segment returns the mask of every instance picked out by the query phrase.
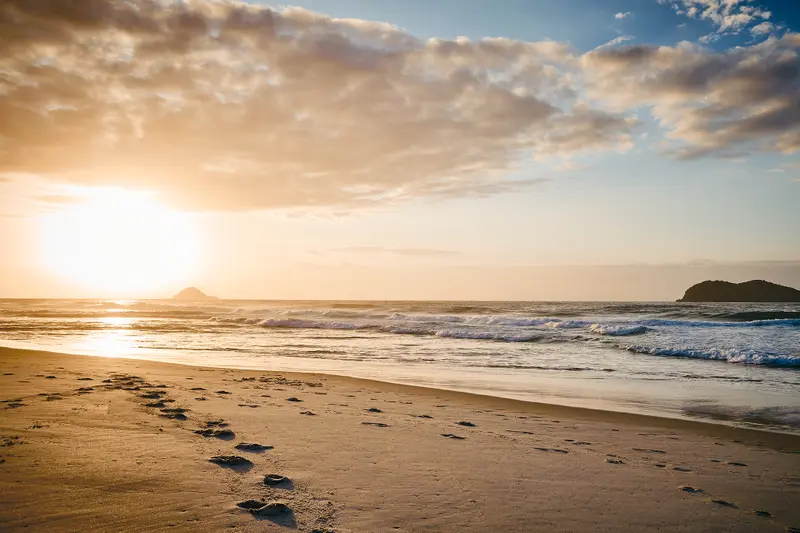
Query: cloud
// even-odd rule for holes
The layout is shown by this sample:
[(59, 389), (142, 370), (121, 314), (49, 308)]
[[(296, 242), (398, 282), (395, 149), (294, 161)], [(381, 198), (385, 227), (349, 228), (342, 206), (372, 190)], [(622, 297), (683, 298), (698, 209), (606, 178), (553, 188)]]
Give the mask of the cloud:
[(628, 18), (632, 16), (632, 12), (619, 12), (615, 14), (614, 18), (618, 20), (622, 20)]
[(6, 0), (0, 4), (0, 142), (0, 172), (27, 172), (78, 185), (123, 186), (156, 190), (171, 203), (194, 209), (259, 209), (302, 206), (347, 208), (416, 198), (495, 194), (521, 185), (504, 177), (522, 158), (564, 156), (588, 150), (623, 149), (630, 144), (631, 117), (589, 105), (579, 97), (577, 56), (569, 46), (554, 42), (523, 42), (504, 39), (420, 40), (389, 24), (351, 19), (333, 19), (299, 8), (273, 9), (259, 5), (201, 0), (192, 2), (88, 0), (78, 2)]
[(725, 35), (739, 33), (744, 29), (754, 24), (762, 25), (758, 22), (771, 18), (771, 12), (763, 7), (752, 5), (751, 0), (657, 0), (661, 4), (670, 5), (676, 13), (690, 18), (708, 21), (715, 27), (715, 31), (700, 38), (700, 42), (707, 43), (714, 41)]
[(772, 32), (776, 30), (776, 26), (769, 22), (765, 21), (758, 24), (750, 28), (751, 35), (756, 36), (762, 36), (771, 34)]
[(800, 33), (787, 33), (780, 39), (772, 37), (753, 46), (735, 48), (719, 53), (688, 43), (680, 43), (675, 46), (633, 46), (597, 49), (585, 55), (582, 59), (589, 95), (619, 109), (649, 107), (656, 120), (667, 129), (672, 146), (668, 151), (682, 158), (692, 158), (704, 156), (737, 156), (750, 151), (792, 153), (800, 149), (800, 81)]
[(612, 47), (616, 46), (624, 42), (629, 41), (634, 39), (634, 37), (630, 35), (622, 35), (617, 37), (616, 37), (605, 43), (597, 47), (596, 49), (600, 49)]
[(421, 257), (446, 257), (459, 255), (459, 252), (453, 250), (433, 248), (400, 248), (376, 246), (353, 246), (349, 247), (337, 248), (330, 251), (363, 254), (388, 254)]

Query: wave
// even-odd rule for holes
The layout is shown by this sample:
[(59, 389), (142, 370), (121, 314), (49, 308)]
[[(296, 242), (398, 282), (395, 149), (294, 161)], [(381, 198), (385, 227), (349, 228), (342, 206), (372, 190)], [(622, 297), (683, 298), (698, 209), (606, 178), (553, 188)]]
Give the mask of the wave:
[(717, 315), (717, 317), (736, 321), (761, 321), (787, 319), (800, 319), (800, 311), (746, 311), (744, 312), (737, 312)]
[(729, 327), (733, 328), (774, 326), (788, 326), (793, 327), (800, 326), (800, 319), (786, 318), (780, 319), (771, 319), (744, 321), (736, 322), (714, 321), (670, 320), (672, 319), (649, 319), (637, 321), (639, 324), (657, 327), (667, 327), (671, 326), (678, 327), (705, 327), (710, 328)]
[(600, 335), (619, 336), (639, 335), (645, 333), (650, 330), (646, 326), (640, 325), (621, 325), (599, 324), (592, 324), (589, 328), (589, 330)]
[(665, 348), (634, 345), (621, 347), (631, 352), (641, 354), (668, 357), (675, 357), (710, 360), (718, 360), (741, 364), (789, 368), (800, 368), (800, 355), (791, 355), (760, 353), (755, 351), (744, 351), (727, 349), (716, 349), (704, 350), (688, 348)]

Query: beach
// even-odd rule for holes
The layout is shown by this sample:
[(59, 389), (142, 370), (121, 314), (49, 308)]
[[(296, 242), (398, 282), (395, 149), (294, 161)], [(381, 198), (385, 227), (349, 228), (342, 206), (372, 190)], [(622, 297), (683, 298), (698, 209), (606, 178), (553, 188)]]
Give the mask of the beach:
[[(280, 531), (288, 528), (308, 532), (459, 531), (788, 531), (800, 526), (800, 436), (697, 422), (543, 404), (330, 375), (209, 368), (130, 359), (83, 356), (0, 348), (0, 438), (0, 530), (53, 531)], [(221, 465), (209, 460), (221, 456), (236, 456), (241, 464)]]

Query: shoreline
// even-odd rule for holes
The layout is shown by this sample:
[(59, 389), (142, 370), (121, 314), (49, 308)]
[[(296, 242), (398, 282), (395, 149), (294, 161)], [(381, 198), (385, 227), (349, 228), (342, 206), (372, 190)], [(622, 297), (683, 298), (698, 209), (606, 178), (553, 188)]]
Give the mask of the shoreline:
[[(586, 412), (611, 420), (627, 417), (637, 418), (644, 424), (650, 419), (665, 428), (683, 424), (699, 424), (698, 432), (705, 426), (722, 427), (732, 429), (791, 436), (800, 438), (800, 427), (791, 427), (773, 422), (755, 423), (744, 420), (717, 418), (710, 416), (693, 416), (666, 409), (656, 412), (648, 412), (644, 403), (636, 404), (626, 410), (622, 403), (600, 398), (575, 398), (563, 395), (564, 403), (537, 400), (511, 396), (513, 392), (508, 390), (508, 396), (501, 395), (503, 391), (483, 391), (467, 387), (449, 388), (441, 384), (425, 384), (367, 376), (356, 376), (342, 372), (332, 371), (264, 369), (242, 366), (228, 366), (216, 364), (205, 365), (184, 361), (166, 361), (131, 355), (106, 355), (76, 351), (59, 351), (46, 345), (39, 345), (5, 340), (0, 342), (0, 350), (16, 350), (34, 352), (42, 352), (83, 357), (96, 357), (140, 361), (157, 364), (176, 365), (185, 367), (230, 370), (258, 373), (276, 373), (315, 376), (326, 376), (413, 388), (435, 392), (457, 393), (510, 402), (517, 402), (522, 405), (528, 404), (538, 409), (562, 409), (575, 410), (576, 414)], [(594, 402), (601, 404), (597, 407), (587, 407), (583, 404)], [(547, 397), (557, 400), (560, 398), (551, 394)], [(719, 435), (728, 435), (731, 431), (722, 431)], [(544, 379), (554, 379), (551, 375)]]
[[(132, 359), (85, 356), (0, 348), (0, 508), (0, 529), (36, 531), (279, 531), (287, 527), (308, 533), (469, 531), (603, 531), (780, 532), (800, 525), (800, 437), (720, 425), (534, 403), (468, 393), (323, 374), (221, 369)], [(259, 516), (237, 506), (251, 502), (284, 504), (288, 510), (279, 516)], [(234, 454), (246, 461), (240, 466), (219, 466), (210, 459)], [(266, 475), (289, 478), (275, 486), (264, 481)]]

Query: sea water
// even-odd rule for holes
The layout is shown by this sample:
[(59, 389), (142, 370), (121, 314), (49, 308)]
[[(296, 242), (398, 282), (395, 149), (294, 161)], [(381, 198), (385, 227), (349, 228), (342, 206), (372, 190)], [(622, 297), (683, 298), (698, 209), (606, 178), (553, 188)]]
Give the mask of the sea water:
[(187, 364), (250, 369), (323, 372), (478, 393), (548, 403), (676, 417), (687, 417), (800, 433), (800, 304), (545, 302), (372, 302), (213, 300), (187, 303), (168, 300), (0, 300), (0, 345), (115, 357), (130, 357)]

